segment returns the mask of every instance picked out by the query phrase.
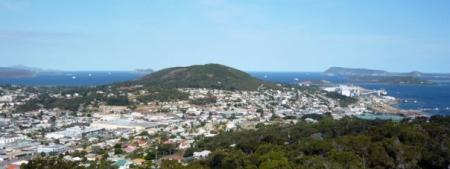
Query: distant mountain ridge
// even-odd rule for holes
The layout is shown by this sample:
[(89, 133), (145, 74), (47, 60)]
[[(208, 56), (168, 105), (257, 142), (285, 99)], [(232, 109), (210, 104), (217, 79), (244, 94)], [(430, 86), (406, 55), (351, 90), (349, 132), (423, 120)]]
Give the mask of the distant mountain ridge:
[(28, 69), (26, 69), (15, 67), (0, 67), (0, 78), (15, 78), (26, 77), (30, 77), (34, 76), (36, 72)]
[(352, 68), (336, 67), (332, 67), (328, 69), (324, 72), (324, 73), (332, 75), (351, 76), (385, 76), (390, 74), (389, 72), (382, 70), (377, 70), (358, 68)]
[(177, 88), (212, 88), (230, 90), (257, 90), (260, 86), (265, 85), (270, 85), (270, 84), (261, 80), (257, 79), (253, 77), (249, 74), (240, 70), (226, 66), (218, 64), (208, 64), (204, 65), (196, 65), (184, 67), (176, 67), (164, 69), (147, 75), (140, 79), (132, 82), (131, 83), (151, 86), (155, 86)]
[(153, 71), (155, 70), (149, 68), (147, 69), (137, 69), (134, 71), (141, 73), (149, 73), (147, 74), (152, 73), (155, 72)]
[(405, 73), (396, 73), (390, 72), (383, 70), (370, 69), (360, 68), (354, 68), (336, 67), (332, 67), (328, 69), (323, 73), (330, 75), (350, 76), (410, 76), (417, 77), (422, 76), (427, 74), (419, 71), (413, 71)]
[(327, 69), (324, 73), (328, 75), (345, 76), (350, 80), (354, 82), (378, 83), (382, 83), (405, 84), (433, 84), (433, 82), (422, 78), (422, 76), (429, 75), (418, 71), (414, 71), (406, 73), (393, 73), (386, 71), (382, 70), (378, 70), (358, 68), (330, 67), (332, 68)]
[(15, 66), (4, 67), (0, 67), (0, 78), (19, 78), (32, 77), (37, 75), (38, 74), (49, 74), (60, 73), (64, 71), (56, 70), (44, 69), (32, 67), (30, 67), (22, 65), (13, 65)]

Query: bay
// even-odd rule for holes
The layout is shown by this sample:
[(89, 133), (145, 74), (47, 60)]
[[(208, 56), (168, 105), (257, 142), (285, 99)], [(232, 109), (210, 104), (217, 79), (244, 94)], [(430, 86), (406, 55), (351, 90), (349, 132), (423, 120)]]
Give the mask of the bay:
[(333, 84), (353, 84), (368, 89), (383, 89), (387, 91), (389, 95), (397, 98), (401, 100), (400, 104), (396, 105), (400, 108), (405, 109), (423, 110), (427, 115), (450, 115), (450, 84), (448, 80), (440, 80), (439, 83), (431, 85), (394, 84), (383, 84), (361, 83), (350, 83), (345, 77), (335, 76), (329, 76), (323, 73), (311, 72), (251, 72), (252, 75), (260, 79), (276, 82), (293, 84), (295, 83), (309, 81), (318, 81), (322, 80), (327, 81)]

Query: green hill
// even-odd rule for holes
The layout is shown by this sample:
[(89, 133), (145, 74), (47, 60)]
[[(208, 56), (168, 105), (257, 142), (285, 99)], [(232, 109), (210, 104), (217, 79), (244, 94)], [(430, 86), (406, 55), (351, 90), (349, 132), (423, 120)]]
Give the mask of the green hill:
[(323, 73), (343, 76), (385, 76), (390, 74), (389, 72), (381, 70), (376, 70), (357, 68), (352, 68), (336, 67), (332, 67), (328, 69)]
[(145, 76), (134, 83), (150, 86), (154, 86), (174, 88), (211, 88), (229, 90), (257, 90), (261, 86), (265, 84), (268, 85), (272, 85), (267, 83), (253, 77), (247, 73), (233, 68), (218, 64), (208, 64), (204, 65), (196, 65), (185, 67), (176, 67), (164, 69)]
[(35, 75), (35, 71), (34, 73), (33, 71), (19, 68), (11, 67), (0, 67), (0, 78), (14, 78), (27, 77), (31, 77)]

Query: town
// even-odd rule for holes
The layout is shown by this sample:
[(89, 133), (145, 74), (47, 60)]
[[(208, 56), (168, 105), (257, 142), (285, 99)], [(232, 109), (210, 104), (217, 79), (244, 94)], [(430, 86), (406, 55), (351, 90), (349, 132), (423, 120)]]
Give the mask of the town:
[[(355, 116), (376, 111), (384, 111), (394, 113), (398, 113), (385, 108), (394, 103), (396, 99), (387, 95), (383, 90), (374, 91), (355, 86), (338, 85), (325, 87), (293, 86), (276, 89), (260, 89), (256, 91), (226, 90), (199, 88), (181, 88), (175, 89), (188, 98), (163, 101), (144, 99), (151, 91), (140, 85), (125, 87), (115, 88), (110, 86), (102, 88), (94, 88), (86, 92), (80, 93), (75, 89), (68, 90), (18, 86), (1, 86), (0, 91), (0, 161), (3, 167), (16, 168), (34, 158), (49, 156), (61, 156), (66, 160), (76, 162), (79, 166), (108, 165), (122, 169), (131, 168), (135, 166), (146, 165), (157, 167), (161, 160), (175, 160), (181, 162), (204, 158), (209, 155), (210, 150), (193, 151), (197, 140), (201, 138), (213, 137), (222, 132), (253, 128), (274, 123), (295, 123), (300, 122), (313, 123), (317, 122), (314, 116), (327, 114), (335, 119), (339, 119), (348, 116)], [(95, 100), (82, 104), (74, 110), (65, 110), (58, 107), (47, 107), (38, 103), (36, 109), (26, 109), (27, 104), (37, 99), (42, 99), (42, 95), (54, 99), (58, 99), (71, 104), (72, 100), (82, 99), (93, 95), (97, 98), (115, 98), (115, 102), (109, 101)], [(119, 98), (125, 97), (128, 104), (120, 104)]]

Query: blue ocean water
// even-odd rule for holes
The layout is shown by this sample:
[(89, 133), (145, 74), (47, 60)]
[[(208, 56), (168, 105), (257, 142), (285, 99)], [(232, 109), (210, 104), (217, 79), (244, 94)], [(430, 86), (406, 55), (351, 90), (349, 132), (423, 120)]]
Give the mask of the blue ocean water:
[(107, 84), (124, 81), (137, 79), (145, 74), (136, 72), (126, 71), (110, 71), (112, 72), (104, 71), (78, 71), (76, 72), (69, 72), (47, 73), (42, 73), (32, 77), (16, 78), (0, 78), (0, 84), (28, 85), (31, 86), (90, 86)]
[[(388, 95), (395, 97), (403, 101), (398, 106), (399, 108), (408, 109), (422, 110), (430, 115), (434, 115), (438, 114), (443, 115), (450, 115), (450, 83), (446, 80), (441, 79), (439, 83), (435, 85), (416, 85), (394, 84), (383, 84), (351, 83), (368, 89), (385, 89), (388, 93)], [(252, 72), (251, 74), (256, 77), (265, 80), (286, 83), (293, 83), (305, 81), (310, 81), (325, 80), (332, 83), (345, 84), (350, 84), (346, 78), (337, 76), (329, 76), (322, 73), (276, 72)]]

